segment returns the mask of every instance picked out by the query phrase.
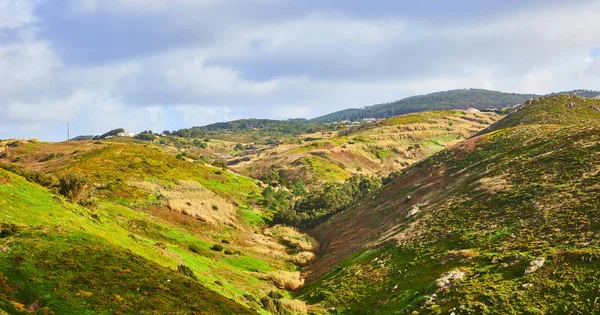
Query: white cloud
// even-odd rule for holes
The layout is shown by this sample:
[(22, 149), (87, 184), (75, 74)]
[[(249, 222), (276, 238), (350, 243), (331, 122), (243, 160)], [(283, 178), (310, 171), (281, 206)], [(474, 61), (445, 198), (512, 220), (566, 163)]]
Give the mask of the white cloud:
[(4, 28), (14, 29), (15, 28), (20, 28), (33, 23), (37, 21), (33, 13), (34, 6), (33, 5), (33, 1), (29, 0), (0, 0), (0, 32)]
[[(412, 95), (457, 88), (478, 87), (514, 92), (540, 93), (579, 88), (598, 88), (600, 84), (600, 61), (588, 54), (600, 41), (599, 1), (551, 6), (488, 19), (440, 26), (405, 16), (380, 18), (351, 16), (340, 12), (322, 12), (261, 20), (258, 8), (276, 4), (274, 0), (233, 1), (93, 0), (71, 1), (73, 13), (81, 15), (104, 13), (125, 18), (135, 17), (152, 25), (163, 24), (171, 30), (194, 33), (205, 28), (219, 34), (217, 42), (164, 47), (155, 53), (91, 65), (72, 65), (53, 42), (38, 32), (39, 23), (45, 19), (33, 15), (33, 2), (21, 0), (0, 0), (0, 31), (12, 30), (11, 41), (0, 36), (0, 71), (3, 81), (0, 85), (0, 121), (3, 126), (18, 126), (21, 132), (30, 133), (53, 130), (62, 136), (65, 121), (72, 121), (76, 133), (100, 133), (110, 128), (123, 127), (136, 131), (147, 129), (177, 128), (245, 117), (289, 118), (299, 116), (310, 117), (349, 107), (360, 107)], [(48, 131), (49, 138), (54, 137), (54, 131)], [(7, 132), (0, 127), (0, 136)]]

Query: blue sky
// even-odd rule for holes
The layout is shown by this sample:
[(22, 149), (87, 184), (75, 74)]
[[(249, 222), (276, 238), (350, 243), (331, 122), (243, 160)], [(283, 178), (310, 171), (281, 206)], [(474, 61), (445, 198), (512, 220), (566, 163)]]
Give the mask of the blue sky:
[(463, 1), (247, 0), (0, 0), (0, 114), (0, 138), (31, 137), (57, 141), (64, 139), (66, 122), (71, 121), (73, 134), (99, 134), (118, 126), (133, 131), (175, 129), (219, 121), (250, 117), (271, 118), (314, 117), (341, 109), (390, 101), (413, 95), (458, 88), (477, 87), (513, 92), (541, 93), (582, 88), (600, 90), (600, 1), (501, 1), (469, 0)]

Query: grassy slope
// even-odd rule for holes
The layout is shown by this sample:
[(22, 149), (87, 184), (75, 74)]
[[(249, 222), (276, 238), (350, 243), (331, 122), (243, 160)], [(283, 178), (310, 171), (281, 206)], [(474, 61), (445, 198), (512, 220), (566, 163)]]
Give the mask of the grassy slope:
[(600, 100), (583, 98), (574, 94), (564, 94), (539, 98), (530, 100), (515, 108), (515, 110), (504, 119), (486, 129), (482, 133), (514, 126), (530, 124), (555, 125), (582, 124), (592, 125), (600, 123)]
[[(526, 125), (492, 132), (466, 141), (451, 149), (443, 151), (415, 165), (375, 196), (336, 216), (313, 231), (323, 246), (322, 256), (311, 268), (313, 282), (302, 292), (308, 301), (335, 308), (342, 313), (409, 313), (416, 310), (422, 313), (485, 313), (503, 314), (518, 313), (600, 313), (598, 286), (600, 277), (597, 252), (600, 247), (597, 235), (600, 224), (600, 168), (600, 127), (583, 125), (561, 126)], [(464, 272), (465, 278), (445, 288), (439, 288), (436, 282), (444, 273), (455, 270)], [(530, 262), (541, 256), (547, 261), (540, 270), (530, 274), (523, 274)], [(417, 204), (421, 210), (411, 219), (407, 218), (409, 210)]]
[(0, 218), (6, 232), (9, 224), (16, 224), (16, 233), (6, 233), (0, 240), (0, 280), (11, 290), (0, 294), (0, 307), (10, 313), (19, 313), (19, 309), (38, 304), (60, 314), (109, 313), (164, 313), (170, 311), (177, 313), (187, 313), (191, 311), (221, 314), (251, 313), (249, 310), (166, 267), (170, 263), (155, 250), (150, 240), (130, 233), (121, 222), (136, 216), (132, 213), (102, 210), (96, 212), (62, 201), (43, 188), (5, 171), (0, 169)]
[[(260, 190), (259, 184), (252, 179), (213, 167), (176, 159), (173, 153), (151, 145), (135, 141), (116, 142), (104, 141), (99, 144), (91, 142), (53, 143), (27, 143), (9, 150), (12, 157), (19, 156), (23, 160), (16, 164), (58, 176), (71, 172), (83, 174), (96, 186), (96, 198), (99, 204), (93, 211), (56, 200), (48, 191), (30, 189), (27, 193), (11, 197), (12, 190), (0, 197), (0, 204), (11, 204), (10, 208), (0, 206), (0, 222), (23, 224), (29, 227), (48, 224), (70, 225), (69, 229), (90, 234), (90, 244), (106, 244), (118, 252), (131, 251), (147, 260), (146, 265), (155, 264), (168, 271), (175, 269), (181, 264), (189, 266), (195, 273), (202, 285), (247, 307), (261, 309), (256, 301), (277, 288), (265, 275), (268, 271), (296, 269), (288, 249), (273, 238), (261, 235), (261, 227), (265, 225), (270, 215), (255, 207)], [(135, 183), (146, 182), (158, 184), (164, 187), (186, 188), (179, 183), (184, 180), (194, 181), (219, 195), (237, 209), (236, 221), (232, 224), (209, 224), (166, 207), (158, 192), (141, 188)], [(208, 249), (214, 244), (222, 244), (230, 253), (218, 252)], [(76, 221), (62, 207), (74, 208)], [(53, 152), (58, 156), (46, 162), (42, 159)], [(65, 213), (70, 216), (57, 222), (55, 218)], [(99, 217), (99, 223), (89, 217), (93, 212)], [(212, 201), (208, 200), (189, 200), (194, 204)], [(9, 203), (12, 197), (23, 202), (15, 204)], [(19, 190), (7, 185), (2, 185), (2, 189)]]
[(459, 111), (437, 111), (411, 114), (394, 117), (376, 124), (366, 125), (352, 129), (345, 133), (299, 145), (284, 145), (262, 152), (250, 160), (233, 166), (236, 171), (257, 177), (265, 173), (273, 166), (281, 170), (289, 180), (299, 177), (309, 184), (316, 184), (326, 181), (341, 181), (355, 174), (372, 174), (385, 175), (392, 171), (401, 169), (416, 162), (421, 159), (471, 136), (501, 117), (488, 114), (469, 114)]

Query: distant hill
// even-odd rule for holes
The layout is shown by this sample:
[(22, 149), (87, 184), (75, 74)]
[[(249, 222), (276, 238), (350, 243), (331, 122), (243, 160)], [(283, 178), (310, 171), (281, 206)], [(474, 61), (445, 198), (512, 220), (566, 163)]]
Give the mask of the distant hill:
[(212, 133), (217, 132), (229, 131), (230, 132), (245, 132), (248, 130), (259, 130), (270, 131), (275, 133), (294, 134), (305, 132), (312, 127), (314, 127), (314, 123), (310, 123), (305, 119), (295, 119), (281, 120), (261, 119), (252, 118), (250, 119), (243, 119), (226, 122), (220, 122), (204, 126), (199, 126), (177, 130), (172, 132), (173, 135), (188, 138), (200, 138)]
[(461, 109), (466, 109), (470, 107), (480, 109), (497, 108), (519, 104), (529, 99), (539, 96), (534, 94), (525, 94), (507, 93), (482, 89), (459, 89), (409, 97), (393, 102), (374, 105), (365, 107), (361, 109), (347, 109), (312, 119), (311, 121), (321, 123), (338, 121), (346, 119), (353, 120), (365, 118), (387, 118), (392, 116), (414, 112), (434, 110)]
[(242, 151), (239, 155), (231, 157), (228, 161), (232, 169), (244, 175), (260, 178), (275, 171), (289, 183), (298, 178), (311, 187), (334, 181), (343, 181), (354, 174), (387, 176), (390, 172), (402, 169), (434, 153), (468, 138), (502, 118), (502, 116), (489, 113), (469, 113), (462, 111), (434, 111), (401, 115), (378, 122), (349, 128), (335, 133), (325, 133), (304, 134), (298, 137), (301, 143), (292, 143), (259, 150)]
[[(348, 109), (336, 112), (310, 120), (311, 122), (320, 123), (339, 121), (347, 119), (352, 120), (356, 120), (364, 118), (387, 118), (397, 115), (415, 112), (435, 110), (460, 109), (466, 109), (470, 107), (481, 109), (498, 108), (520, 104), (530, 99), (542, 96), (534, 94), (527, 94), (507, 93), (496, 91), (481, 89), (459, 89), (409, 97), (393, 102), (374, 105), (365, 107), (361, 109)], [(587, 90), (576, 90), (566, 92), (552, 93), (555, 94), (576, 93), (582, 97), (591, 98), (598, 96), (600, 92)]]

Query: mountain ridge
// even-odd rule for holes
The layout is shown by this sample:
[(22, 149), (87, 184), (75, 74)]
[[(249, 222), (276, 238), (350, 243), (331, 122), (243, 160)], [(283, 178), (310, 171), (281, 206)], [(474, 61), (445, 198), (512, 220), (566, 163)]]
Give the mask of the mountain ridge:
[[(451, 109), (465, 109), (472, 107), (480, 110), (505, 107), (520, 104), (530, 99), (542, 96), (538, 94), (526, 94), (510, 93), (483, 89), (469, 88), (463, 89), (451, 90), (407, 97), (393, 102), (377, 104), (360, 108), (347, 109), (311, 119), (308, 121), (319, 123), (337, 121), (347, 119), (353, 120), (367, 118), (385, 118), (396, 115), (419, 111)], [(585, 97), (592, 97), (599, 96), (600, 92), (596, 91), (579, 89), (579, 90), (552, 93), (547, 95), (578, 93)]]

